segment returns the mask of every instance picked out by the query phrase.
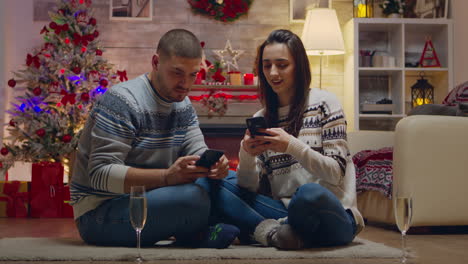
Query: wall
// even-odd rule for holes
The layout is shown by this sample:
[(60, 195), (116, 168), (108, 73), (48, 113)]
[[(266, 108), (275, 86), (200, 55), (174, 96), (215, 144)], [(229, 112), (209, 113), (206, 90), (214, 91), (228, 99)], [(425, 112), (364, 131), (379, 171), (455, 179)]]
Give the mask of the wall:
[(454, 23), (454, 84), (457, 85), (462, 83), (468, 81), (468, 26), (468, 18), (467, 14), (468, 8), (468, 1), (464, 0), (452, 0), (452, 12)]
[[(289, 0), (254, 0), (248, 15), (241, 18), (233, 23), (222, 23), (206, 17), (192, 13), (186, 0), (154, 0), (153, 21), (109, 21), (109, 0), (93, 0), (94, 14), (98, 21), (98, 28), (101, 33), (100, 40), (105, 50), (104, 57), (121, 69), (126, 69), (130, 78), (150, 70), (150, 63), (149, 59), (161, 34), (170, 29), (180, 27), (193, 31), (200, 39), (206, 43), (206, 54), (211, 61), (215, 60), (213, 49), (223, 49), (227, 39), (231, 40), (232, 48), (246, 51), (239, 61), (240, 70), (244, 72), (251, 72), (256, 47), (263, 41), (271, 30), (281, 28), (288, 28), (300, 35), (302, 31), (302, 24), (289, 23)], [(4, 111), (13, 95), (14, 89), (7, 87), (6, 83), (12, 76), (11, 72), (22, 68), (27, 53), (43, 43), (38, 31), (50, 21), (45, 13), (53, 0), (1, 0), (0, 9), (5, 14), (0, 14), (0, 36), (3, 40), (0, 43), (0, 55), (3, 59), (0, 64), (0, 117), (0, 123), (8, 122), (9, 116), (4, 117)], [(455, 84), (468, 80), (468, 69), (465, 65), (468, 60), (468, 33), (465, 26), (468, 22), (464, 12), (468, 9), (468, 0), (451, 0), (454, 20), (454, 52)], [(343, 89), (343, 79), (344, 65), (343, 56), (330, 56), (324, 59), (322, 82), (323, 88), (335, 93), (343, 103), (346, 99)], [(337, 11), (341, 26), (352, 17), (352, 0), (334, 0), (332, 5)], [(312, 67), (312, 86), (318, 86), (319, 57), (309, 57)]]
[[(1, 1), (3, 2), (0, 2), (0, 58), (2, 58), (0, 61), (0, 87), (3, 87), (6, 82), (5, 77), (5, 70), (4, 72), (6, 62), (5, 57), (6, 44), (5, 33), (6, 23), (4, 23), (5, 17), (6, 17), (5, 6), (5, 2)], [(5, 102), (7, 101), (5, 97), (5, 90), (0, 88), (0, 102)], [(4, 124), (4, 107), (0, 107), (0, 124)], [(3, 138), (3, 129), (0, 129), (0, 138)]]
[[(94, 16), (97, 20), (100, 33), (99, 39), (105, 50), (104, 56), (119, 69), (126, 69), (130, 78), (151, 70), (149, 59), (154, 52), (156, 44), (162, 34), (172, 28), (185, 28), (195, 33), (201, 41), (205, 41), (205, 51), (209, 60), (213, 61), (217, 59), (212, 50), (223, 49), (229, 38), (233, 48), (246, 51), (238, 61), (241, 72), (251, 72), (255, 55), (256, 48), (272, 30), (282, 28), (290, 29), (301, 36), (302, 31), (302, 24), (298, 23), (291, 24), (289, 20), (289, 0), (254, 0), (247, 15), (232, 23), (224, 23), (196, 14), (191, 11), (187, 0), (154, 0), (154, 9), (152, 21), (117, 21), (109, 19), (109, 0), (93, 0)], [(6, 86), (7, 80), (13, 77), (11, 72), (23, 68), (26, 54), (43, 43), (39, 32), (42, 27), (50, 22), (47, 13), (53, 5), (54, 0), (1, 0), (2, 10), (9, 10), (0, 20), (4, 29), (1, 34), (7, 41), (5, 46), (1, 49), (6, 55), (0, 69), (2, 81), (0, 88), (2, 99), (0, 103), (0, 117), (4, 116), (1, 111), (9, 107), (3, 102), (8, 102), (14, 96), (14, 92), (20, 93), (17, 88), (13, 89)], [(322, 87), (333, 92), (342, 98), (343, 76), (343, 56), (332, 56), (324, 59)], [(352, 17), (352, 5), (350, 1), (335, 1), (332, 6), (337, 9), (341, 25)], [(318, 57), (310, 57), (312, 68), (312, 86), (318, 86), (319, 61)], [(6, 116), (4, 121), (8, 122), (10, 117)]]

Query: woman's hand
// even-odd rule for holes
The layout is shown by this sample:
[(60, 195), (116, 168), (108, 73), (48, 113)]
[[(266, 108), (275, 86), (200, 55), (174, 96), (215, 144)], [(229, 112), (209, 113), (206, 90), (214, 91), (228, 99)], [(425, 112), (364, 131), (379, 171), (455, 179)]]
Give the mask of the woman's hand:
[(219, 160), (219, 161), (214, 164), (210, 169), (210, 171), (208, 175), (209, 178), (214, 179), (223, 179), (228, 175), (229, 167), (229, 161), (225, 155), (223, 155)]
[(289, 142), (292, 138), (293, 136), (291, 135), (281, 128), (269, 128), (267, 129), (259, 129), (259, 132), (264, 132), (270, 135), (268, 136), (256, 136), (255, 138), (260, 141), (264, 142), (263, 148), (277, 152), (281, 152), (284, 153), (287, 149)]
[(247, 129), (243, 139), (241, 142), (241, 146), (244, 150), (245, 151), (251, 155), (254, 156), (260, 155), (262, 153), (266, 150), (267, 150), (266, 145), (268, 142), (259, 139), (260, 136), (258, 136), (252, 137), (249, 130)]

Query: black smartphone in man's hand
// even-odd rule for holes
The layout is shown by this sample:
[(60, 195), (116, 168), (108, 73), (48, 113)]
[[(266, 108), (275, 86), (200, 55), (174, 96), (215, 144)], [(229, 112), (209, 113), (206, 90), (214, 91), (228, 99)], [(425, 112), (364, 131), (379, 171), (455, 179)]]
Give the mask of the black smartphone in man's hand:
[(253, 138), (256, 135), (260, 135), (267, 136), (269, 135), (265, 133), (259, 132), (258, 131), (259, 128), (266, 129), (267, 127), (266, 121), (264, 117), (262, 116), (260, 116), (256, 117), (246, 118), (247, 129), (248, 128)]
[(223, 156), (224, 152), (221, 150), (211, 149), (207, 149), (200, 157), (200, 158), (195, 164), (196, 166), (200, 166), (204, 167), (209, 168), (217, 162)]

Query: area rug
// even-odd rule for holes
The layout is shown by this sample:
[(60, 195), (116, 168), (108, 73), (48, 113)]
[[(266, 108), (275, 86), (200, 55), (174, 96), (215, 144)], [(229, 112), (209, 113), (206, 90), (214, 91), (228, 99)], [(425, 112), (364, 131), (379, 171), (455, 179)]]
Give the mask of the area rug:
[[(349, 245), (341, 247), (311, 249), (296, 251), (283, 251), (270, 247), (233, 245), (226, 249), (197, 249), (177, 248), (169, 246), (157, 246), (150, 248), (144, 248), (140, 250), (144, 260), (189, 260), (212, 259), (301, 259), (324, 258), (349, 258), (353, 259), (368, 258), (398, 258), (401, 250), (389, 247), (383, 244), (372, 242), (361, 238), (357, 238)], [(4, 238), (0, 240), (0, 261), (9, 260), (31, 261), (46, 260), (60, 261), (69, 260), (76, 260), (97, 261), (108, 260), (121, 261), (134, 260), (137, 253), (136, 248), (111, 247), (104, 247), (90, 246), (77, 239), (57, 238)]]

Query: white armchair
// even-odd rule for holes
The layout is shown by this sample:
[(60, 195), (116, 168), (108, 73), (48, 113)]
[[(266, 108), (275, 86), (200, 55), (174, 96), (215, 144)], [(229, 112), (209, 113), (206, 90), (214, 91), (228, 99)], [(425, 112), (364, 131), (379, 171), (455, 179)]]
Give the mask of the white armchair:
[[(348, 133), (348, 139), (350, 150), (353, 155), (360, 150), (393, 146), (393, 184), (394, 188), (399, 188), (411, 186), (413, 197), (413, 213), (412, 226), (464, 225), (468, 225), (468, 198), (465, 194), (468, 187), (468, 118), (452, 116), (417, 115), (404, 118), (397, 124), (395, 132), (381, 131), (359, 131)], [(374, 191), (367, 191), (358, 195), (358, 207), (365, 218), (371, 221), (387, 223), (394, 223), (392, 202), (383, 195)]]

